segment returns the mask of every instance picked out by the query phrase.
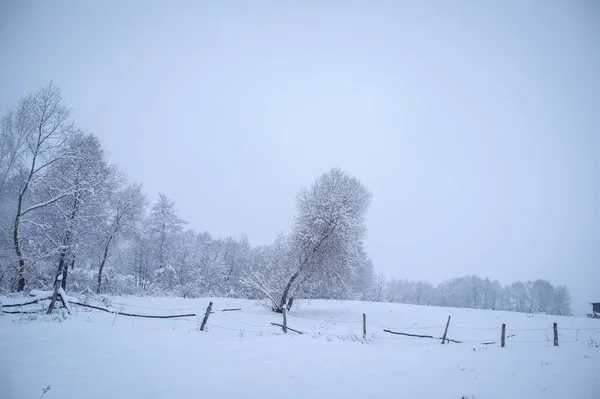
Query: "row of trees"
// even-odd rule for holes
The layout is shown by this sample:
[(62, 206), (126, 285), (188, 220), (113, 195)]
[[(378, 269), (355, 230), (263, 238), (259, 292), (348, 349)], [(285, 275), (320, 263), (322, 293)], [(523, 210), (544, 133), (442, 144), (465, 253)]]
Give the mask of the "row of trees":
[(363, 241), (366, 234), (365, 219), (372, 195), (359, 181), (336, 168), (320, 176), (313, 185), (300, 191), (297, 197), (297, 212), (290, 231), (280, 234), (273, 244), (251, 247), (246, 237), (223, 239), (189, 229), (176, 212), (175, 203), (163, 194), (150, 206), (141, 184), (128, 182), (121, 170), (108, 162), (99, 139), (77, 127), (56, 86), (50, 84), (25, 97), (2, 119), (0, 129), (0, 291), (22, 291), (28, 288), (54, 289), (55, 295), (62, 290), (120, 294), (200, 296), (225, 296), (267, 299), (276, 312), (291, 307), (294, 297), (312, 298), (381, 300), (395, 302), (569, 314), (569, 296), (565, 287), (554, 287), (542, 280), (501, 287), (499, 283), (472, 277), (451, 280), (436, 287), (424, 282), (397, 281), (374, 275), (372, 263), (364, 250)]
[(372, 196), (358, 180), (336, 168), (322, 175), (311, 187), (301, 190), (297, 198), (297, 214), (291, 231), (280, 235), (272, 245), (251, 247), (246, 237), (215, 239), (207, 233), (198, 233), (186, 227), (186, 222), (177, 215), (174, 202), (162, 194), (150, 208), (141, 184), (129, 183), (120, 169), (108, 163), (99, 139), (75, 126), (71, 111), (64, 104), (59, 87), (50, 84), (23, 98), (2, 120), (0, 136), (0, 288), (4, 291), (22, 291), (28, 288), (54, 288), (55, 296), (61, 290), (146, 294), (163, 294), (189, 296), (212, 295), (269, 299), (274, 310), (279, 311), (291, 304), (293, 296), (336, 298), (354, 297), (369, 289), (373, 266), (362, 247), (365, 231), (365, 217)]
[(422, 281), (399, 280), (393, 279), (387, 280), (380, 274), (376, 279), (370, 292), (370, 299), (377, 301), (395, 302), (420, 305), (498, 310), (532, 313), (541, 313), (559, 315), (571, 315), (571, 298), (568, 290), (565, 285), (554, 286), (546, 280), (539, 279), (534, 281), (518, 282), (509, 285), (503, 286), (497, 281), (492, 281), (487, 278), (482, 279), (475, 275), (451, 279), (443, 282), (435, 287), (430, 283)]

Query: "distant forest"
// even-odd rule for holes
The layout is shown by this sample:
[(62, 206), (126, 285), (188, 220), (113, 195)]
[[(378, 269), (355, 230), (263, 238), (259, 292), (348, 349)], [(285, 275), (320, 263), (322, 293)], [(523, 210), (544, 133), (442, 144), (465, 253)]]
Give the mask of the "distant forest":
[(295, 220), (289, 232), (282, 232), (272, 244), (251, 247), (247, 238), (214, 238), (207, 232), (196, 232), (178, 215), (174, 202), (162, 193), (152, 205), (148, 203), (142, 184), (128, 181), (123, 171), (108, 162), (99, 139), (76, 126), (70, 109), (65, 105), (58, 87), (50, 84), (22, 98), (2, 119), (0, 129), (0, 293), (21, 292), (34, 288), (84, 293), (182, 296), (186, 297), (223, 296), (266, 300), (275, 312), (293, 306), (293, 298), (354, 299), (428, 305), (571, 315), (569, 292), (565, 286), (553, 286), (545, 280), (519, 282), (503, 287), (499, 282), (472, 276), (448, 280), (435, 287), (428, 283), (389, 279), (376, 272), (363, 244), (366, 233), (365, 219), (372, 195), (358, 180), (337, 169), (324, 172), (311, 186), (299, 190)]
[(541, 313), (559, 315), (572, 315), (571, 308), (571, 298), (568, 290), (565, 285), (554, 286), (546, 280), (540, 279), (534, 281), (516, 282), (510, 285), (503, 286), (497, 281), (491, 281), (487, 278), (482, 279), (475, 275), (456, 278), (445, 281), (434, 287), (429, 282), (390, 279), (386, 280), (384, 276), (379, 275), (374, 281), (369, 300), (406, 303), (410, 304), (465, 308), (500, 310), (533, 313)]

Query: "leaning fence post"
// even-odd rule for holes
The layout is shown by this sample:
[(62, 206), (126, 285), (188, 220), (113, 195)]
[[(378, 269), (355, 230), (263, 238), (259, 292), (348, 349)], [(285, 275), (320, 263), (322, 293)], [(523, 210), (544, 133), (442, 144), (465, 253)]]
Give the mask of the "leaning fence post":
[(206, 312), (203, 319), (200, 327), (200, 331), (204, 331), (206, 325), (210, 314), (212, 310), (212, 308), (213, 302), (209, 302), (209, 304), (206, 310)]
[(442, 339), (442, 344), (444, 344), (446, 339), (448, 329), (451, 317), (450, 315), (449, 315), (446, 326), (445, 325), (445, 330)]
[(363, 313), (363, 337), (365, 340), (367, 335), (366, 322), (366, 315), (367, 314)]
[(501, 334), (501, 347), (505, 347), (505, 342), (506, 324), (503, 323), (502, 325)]
[(283, 317), (283, 332), (286, 333), (287, 333), (287, 319), (286, 314), (287, 316), (287, 310), (285, 306), (283, 308), (283, 313), (282, 311)]
[(554, 341), (554, 346), (559, 346), (558, 343), (558, 336), (557, 323), (553, 323)]

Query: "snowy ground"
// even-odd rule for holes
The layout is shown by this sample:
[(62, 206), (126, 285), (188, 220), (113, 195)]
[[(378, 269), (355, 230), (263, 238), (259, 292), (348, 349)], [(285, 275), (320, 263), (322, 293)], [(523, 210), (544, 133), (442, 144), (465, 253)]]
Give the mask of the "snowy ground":
[[(341, 301), (311, 301), (290, 312), (287, 325), (306, 333), (301, 336), (291, 332), (285, 335), (269, 322), (281, 322), (281, 315), (270, 313), (260, 302), (213, 298), (215, 313), (210, 316), (207, 333), (197, 332), (198, 318), (172, 319), (140, 319), (87, 310), (73, 305), (74, 315), (64, 320), (58, 316), (0, 314), (0, 399), (39, 398), (44, 387), (51, 385), (44, 399), (121, 398), (286, 398), (454, 398), (497, 399), (539, 398), (600, 399), (600, 320), (461, 309), (426, 307), (396, 304)], [(112, 297), (112, 308), (134, 313), (154, 314), (203, 313), (210, 299)], [(437, 340), (395, 336), (381, 331), (385, 328), (408, 333), (441, 336), (448, 315), (452, 316), (448, 337), (465, 343), (441, 345)], [(501, 323), (507, 323), (507, 347), (481, 344), (499, 339)], [(552, 346), (552, 322), (557, 322), (560, 335), (559, 347)], [(362, 312), (367, 313), (368, 343), (362, 342)], [(223, 312), (219, 310), (240, 306), (243, 311)], [(17, 300), (2, 297), (4, 305)]]

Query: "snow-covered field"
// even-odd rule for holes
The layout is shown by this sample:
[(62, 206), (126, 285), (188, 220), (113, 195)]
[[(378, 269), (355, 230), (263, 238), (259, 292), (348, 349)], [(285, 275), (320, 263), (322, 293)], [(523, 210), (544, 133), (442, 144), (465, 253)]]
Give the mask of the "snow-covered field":
[[(288, 314), (288, 325), (306, 334), (285, 333), (270, 322), (281, 323), (281, 315), (270, 312), (260, 302), (220, 298), (202, 299), (112, 297), (112, 308), (133, 313), (156, 314), (203, 313), (210, 299), (214, 302), (214, 313), (209, 316), (207, 332), (198, 332), (198, 317), (178, 319), (141, 319), (100, 312), (73, 306), (73, 315), (64, 319), (58, 315), (0, 314), (0, 399), (39, 398), (44, 387), (51, 386), (43, 399), (124, 398), (284, 398), (455, 398), (498, 399), (539, 398), (600, 399), (600, 320), (463, 309), (426, 307), (397, 304), (343, 301), (312, 301), (302, 303)], [(465, 342), (442, 345), (436, 340), (398, 336), (383, 332), (383, 328), (414, 334), (441, 336), (448, 316), (452, 316), (448, 337)], [(501, 323), (507, 323), (508, 344), (502, 349), (498, 343), (486, 345), (482, 342), (499, 341)], [(367, 314), (368, 342), (362, 341), (362, 312)], [(559, 347), (552, 346), (552, 325), (558, 323)], [(220, 312), (226, 308), (238, 308), (242, 311)], [(2, 297), (4, 305), (17, 300)]]

